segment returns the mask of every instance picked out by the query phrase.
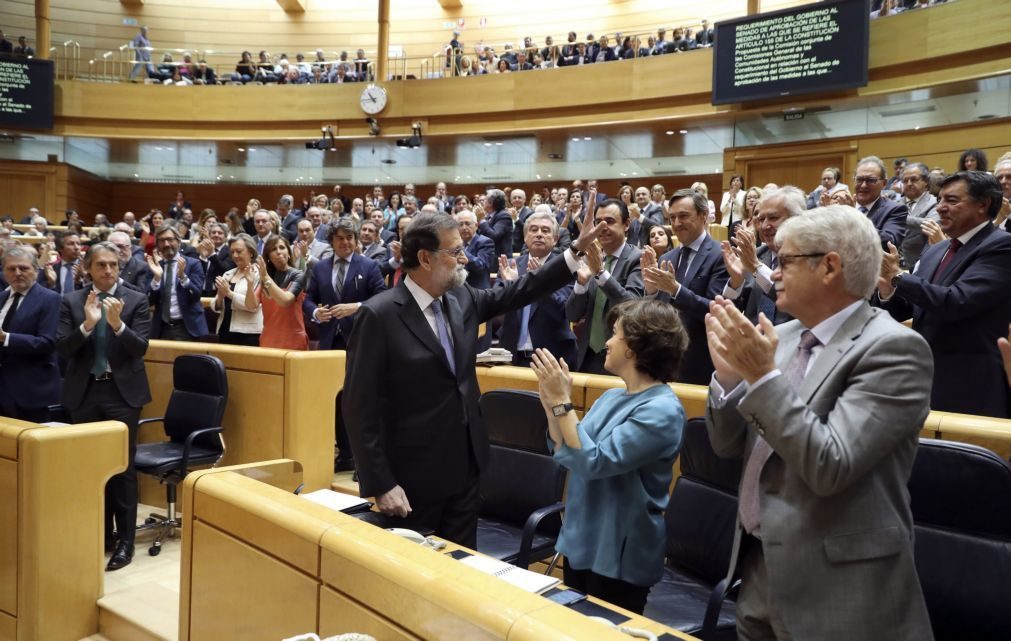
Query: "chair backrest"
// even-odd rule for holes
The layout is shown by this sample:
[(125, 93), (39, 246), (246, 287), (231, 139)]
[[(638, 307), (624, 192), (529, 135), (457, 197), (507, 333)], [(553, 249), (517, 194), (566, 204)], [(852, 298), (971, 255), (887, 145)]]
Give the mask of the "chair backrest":
[(917, 570), (937, 641), (971, 638), (975, 641), (1011, 639), (1011, 610), (1008, 606), (1011, 589), (1011, 465), (992, 452), (975, 445), (921, 438), (909, 483), (911, 504), (915, 525), (915, 553)]
[(687, 421), (680, 457), (681, 473), (673, 488), (665, 517), (667, 529), (667, 562), (713, 584), (726, 576), (729, 567), (737, 510), (737, 495), (742, 464), (740, 460), (722, 459), (715, 454), (710, 443), (704, 419), (694, 418)]
[[(182, 443), (190, 433), (199, 429), (220, 426), (222, 421), (227, 403), (228, 393), (227, 379), (224, 365), (217, 357), (209, 355), (181, 355), (176, 358), (173, 367), (173, 389), (166, 408), (164, 425), (166, 433), (173, 442)], [(221, 449), (220, 440), (215, 434), (204, 438), (197, 438), (197, 445), (213, 449)]]
[[(533, 510), (562, 501), (567, 471), (550, 456), (547, 446), (547, 420), (537, 393), (517, 390), (496, 390), (482, 394), (479, 403), (492, 445), (489, 464), (481, 475), (480, 492), (482, 501), (481, 514), (505, 520), (521, 527)], [(560, 527), (560, 519), (555, 515), (544, 520), (538, 531), (556, 533)]]

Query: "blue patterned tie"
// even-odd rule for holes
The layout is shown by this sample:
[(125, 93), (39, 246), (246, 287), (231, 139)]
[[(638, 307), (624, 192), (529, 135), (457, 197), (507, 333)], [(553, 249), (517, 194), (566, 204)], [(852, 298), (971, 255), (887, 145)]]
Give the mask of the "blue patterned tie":
[(439, 341), (443, 348), (450, 368), (454, 375), (456, 374), (454, 353), (449, 331), (443, 313), (441, 301), (438, 299), (434, 299), (431, 304), (432, 309), (435, 317)]

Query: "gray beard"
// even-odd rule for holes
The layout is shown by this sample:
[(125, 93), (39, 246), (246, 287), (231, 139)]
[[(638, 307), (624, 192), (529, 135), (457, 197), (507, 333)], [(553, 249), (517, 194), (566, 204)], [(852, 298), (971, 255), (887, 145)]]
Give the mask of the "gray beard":
[(466, 281), (467, 275), (466, 268), (462, 265), (458, 265), (453, 273), (451, 284), (451, 288), (461, 287)]

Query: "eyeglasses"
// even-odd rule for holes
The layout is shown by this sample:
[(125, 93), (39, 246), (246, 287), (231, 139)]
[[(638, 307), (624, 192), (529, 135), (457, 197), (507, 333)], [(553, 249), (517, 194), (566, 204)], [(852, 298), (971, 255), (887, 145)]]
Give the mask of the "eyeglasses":
[(800, 259), (809, 258), (819, 258), (824, 257), (827, 253), (808, 253), (806, 254), (791, 254), (793, 255), (779, 254), (777, 258), (780, 270), (784, 270), (792, 264)]
[(433, 250), (440, 253), (447, 254), (457, 259), (465, 253), (465, 247), (461, 245), (455, 248), (448, 248)]
[(855, 177), (855, 184), (862, 184), (873, 185), (877, 183), (882, 180), (880, 178), (872, 177)]

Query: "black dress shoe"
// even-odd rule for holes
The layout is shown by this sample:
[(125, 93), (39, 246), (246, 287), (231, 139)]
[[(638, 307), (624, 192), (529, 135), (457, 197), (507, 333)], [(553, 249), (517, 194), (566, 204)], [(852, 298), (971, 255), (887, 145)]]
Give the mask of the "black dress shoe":
[(118, 542), (115, 550), (108, 562), (106, 567), (106, 571), (112, 571), (120, 569), (130, 564), (134, 553), (134, 546), (122, 541)]
[(351, 471), (355, 470), (355, 464), (353, 458), (344, 458), (338, 457), (335, 462), (334, 472), (338, 472), (347, 471)]

